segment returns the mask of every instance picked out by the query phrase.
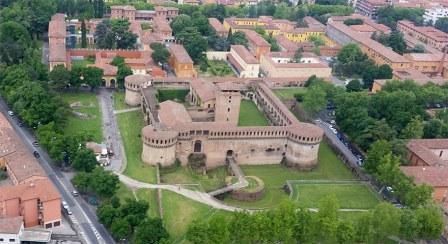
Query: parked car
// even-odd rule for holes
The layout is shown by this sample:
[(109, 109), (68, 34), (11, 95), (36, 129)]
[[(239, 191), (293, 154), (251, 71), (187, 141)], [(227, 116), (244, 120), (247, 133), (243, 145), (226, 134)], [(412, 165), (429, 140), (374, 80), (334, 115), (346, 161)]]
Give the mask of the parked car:
[(72, 195), (76, 197), (77, 196), (79, 196), (79, 193), (75, 190), (73, 190), (72, 193)]
[(36, 158), (40, 158), (40, 154), (36, 151), (34, 151), (33, 154)]
[(34, 141), (33, 144), (33, 146), (38, 147), (39, 145), (40, 144), (36, 141)]
[(72, 215), (72, 213), (70, 209), (68, 208), (65, 209), (68, 215)]
[(8, 110), (8, 115), (13, 116), (14, 116), (14, 112), (10, 110), (9, 112)]
[(62, 201), (62, 203), (61, 203), (64, 209), (68, 209), (69, 207), (67, 202), (66, 201)]

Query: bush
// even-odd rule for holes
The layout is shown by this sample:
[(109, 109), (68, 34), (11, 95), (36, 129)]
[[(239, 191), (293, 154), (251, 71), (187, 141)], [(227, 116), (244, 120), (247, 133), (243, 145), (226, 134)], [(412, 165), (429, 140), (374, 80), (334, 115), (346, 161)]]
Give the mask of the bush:
[(206, 155), (202, 153), (193, 153), (188, 156), (188, 166), (193, 169), (195, 170), (202, 169), (206, 164)]

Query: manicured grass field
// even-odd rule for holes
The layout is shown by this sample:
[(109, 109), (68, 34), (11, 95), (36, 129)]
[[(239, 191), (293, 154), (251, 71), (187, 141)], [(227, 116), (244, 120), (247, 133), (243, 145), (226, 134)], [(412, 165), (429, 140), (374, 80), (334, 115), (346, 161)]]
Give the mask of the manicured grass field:
[(258, 109), (254, 102), (247, 100), (243, 100), (241, 101), (240, 110), (238, 124), (238, 126), (267, 126), (269, 125), (268, 121), (262, 112), (258, 110)]
[(85, 67), (90, 64), (94, 64), (95, 63), (95, 59), (93, 58), (85, 58), (87, 59), (79, 60), (72, 60), (72, 65), (75, 66), (80, 66)]
[(294, 95), (297, 94), (303, 94), (306, 92), (306, 88), (300, 87), (294, 87), (290, 88), (285, 88), (277, 89), (273, 89), (273, 91), (280, 99), (285, 100), (295, 99)]
[(114, 106), (114, 110), (119, 110), (131, 108), (131, 107), (126, 104), (125, 101), (125, 93), (123, 92), (114, 92), (113, 97)]
[(179, 167), (176, 171), (164, 174), (165, 173), (161, 173), (161, 180), (163, 183), (176, 184), (199, 184), (199, 189), (206, 192), (214, 190), (219, 188), (225, 185), (225, 179), (228, 174), (226, 166), (222, 166), (207, 172), (207, 175), (203, 175), (195, 172), (188, 167)]
[(379, 201), (375, 194), (364, 184), (316, 184), (302, 184), (293, 184), (294, 190), (294, 194), (292, 198), (303, 206), (306, 207), (316, 207), (318, 202), (325, 197), (329, 195), (334, 194), (338, 200), (340, 208), (353, 209), (370, 209), (375, 207), (379, 202)]
[(243, 207), (254, 208), (264, 208), (273, 207), (279, 204), (284, 199), (290, 198), (283, 189), (287, 179), (288, 180), (353, 180), (355, 178), (347, 168), (343, 164), (328, 145), (324, 142), (321, 142), (319, 150), (319, 162), (317, 167), (311, 171), (300, 171), (284, 167), (280, 165), (243, 165), (241, 166), (246, 176), (256, 176), (263, 180), (265, 187), (265, 196), (260, 200), (253, 202), (245, 202), (233, 200), (229, 197), (225, 198), (224, 201), (230, 204)]
[(155, 189), (138, 189), (136, 193), (138, 200), (143, 200), (147, 201), (149, 205), (148, 214), (149, 217), (160, 217), (158, 208), (157, 199), (157, 190)]
[(137, 180), (149, 183), (156, 183), (156, 168), (152, 166), (146, 164), (141, 160), (142, 144), (140, 132), (144, 125), (142, 112), (138, 111), (132, 111), (124, 113), (117, 114), (117, 118), (118, 124), (123, 142), (127, 160), (126, 170), (125, 168), (124, 174), (133, 178)]
[(158, 92), (158, 101), (161, 102), (168, 100), (171, 100), (179, 102), (185, 102), (185, 98), (189, 91), (188, 89), (159, 89)]
[(225, 216), (229, 216), (233, 213), (215, 209), (211, 207), (197, 202), (184, 197), (175, 193), (167, 191), (163, 191), (162, 203), (163, 205), (164, 217), (163, 219), (165, 226), (170, 234), (171, 243), (183, 243), (185, 238), (185, 234), (187, 230), (190, 223), (195, 220), (207, 220), (212, 216), (217, 214)]
[(82, 118), (78, 115), (72, 114), (68, 117), (68, 122), (65, 131), (68, 135), (73, 135), (86, 134), (91, 136), (93, 140), (99, 143), (102, 142), (102, 121), (98, 98), (95, 93), (81, 92), (77, 93), (62, 93), (61, 97), (69, 104), (80, 102), (81, 106), (74, 108), (73, 107), (73, 111), (84, 114), (88, 117)]

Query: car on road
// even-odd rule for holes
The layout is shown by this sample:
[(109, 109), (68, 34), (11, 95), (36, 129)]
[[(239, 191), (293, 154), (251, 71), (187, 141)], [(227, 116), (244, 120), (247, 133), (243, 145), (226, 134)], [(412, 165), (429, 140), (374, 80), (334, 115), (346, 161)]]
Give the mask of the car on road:
[(332, 125), (336, 125), (336, 124), (335, 120), (331, 120), (330, 123)]
[(10, 110), (8, 111), (8, 115), (13, 116), (14, 116), (14, 112)]
[(18, 127), (23, 127), (24, 125), (24, 123), (20, 121), (19, 121), (18, 125), (20, 126)]
[(72, 215), (72, 213), (70, 209), (68, 208), (65, 209), (68, 215)]
[(35, 140), (32, 144), (34, 145), (32, 146), (38, 147), (39, 145), (40, 144), (36, 141)]
[(36, 158), (40, 158), (40, 154), (36, 151), (34, 151), (33, 154)]
[(75, 190), (73, 190), (72, 193), (72, 195), (76, 197), (77, 196), (79, 196), (79, 192)]
[(66, 201), (62, 201), (62, 203), (61, 203), (63, 208), (66, 209), (70, 208), (69, 207), (68, 203)]

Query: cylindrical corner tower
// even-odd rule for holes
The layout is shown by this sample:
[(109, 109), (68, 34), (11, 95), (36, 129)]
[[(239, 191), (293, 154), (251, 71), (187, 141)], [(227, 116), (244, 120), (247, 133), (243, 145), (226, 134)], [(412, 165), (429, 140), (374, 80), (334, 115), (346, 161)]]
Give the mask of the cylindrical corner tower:
[(162, 167), (171, 165), (175, 162), (176, 156), (176, 145), (178, 136), (178, 132), (171, 130), (159, 130), (152, 126), (148, 125), (142, 129), (142, 134), (143, 148), (141, 157), (144, 162), (151, 165), (155, 165), (160, 164)]
[(311, 169), (317, 166), (318, 161), (318, 157), (319, 145), (322, 139), (323, 135), (323, 131), (318, 127), (312, 124), (301, 123), (290, 127), (289, 130), (287, 141), (286, 159), (289, 165), (301, 169)]
[(141, 101), (141, 97), (140, 90), (141, 88), (146, 86), (151, 85), (152, 76), (148, 75), (145, 75), (137, 74), (135, 75), (130, 75), (126, 77), (125, 78), (125, 102), (130, 106), (136, 106), (140, 105)]

